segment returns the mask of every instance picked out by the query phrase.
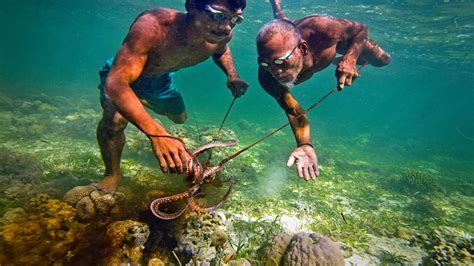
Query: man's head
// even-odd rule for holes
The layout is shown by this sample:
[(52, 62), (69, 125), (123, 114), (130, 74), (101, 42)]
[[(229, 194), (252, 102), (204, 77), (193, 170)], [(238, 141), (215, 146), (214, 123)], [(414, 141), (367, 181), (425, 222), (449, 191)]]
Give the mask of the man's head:
[(236, 25), (242, 23), (243, 19), (242, 13), (244, 8), (246, 7), (246, 0), (186, 0), (185, 6), (187, 11), (194, 19), (195, 23), (208, 42), (215, 43), (225, 41), (230, 41), (232, 28)]
[(257, 36), (257, 40), (258, 60), (259, 66), (267, 71), (281, 84), (288, 88), (292, 87), (296, 81), (299, 74), (303, 67), (303, 56), (306, 54), (307, 46), (306, 42), (302, 40), (299, 31), (292, 22), (285, 20), (273, 20), (263, 26), (260, 30)]

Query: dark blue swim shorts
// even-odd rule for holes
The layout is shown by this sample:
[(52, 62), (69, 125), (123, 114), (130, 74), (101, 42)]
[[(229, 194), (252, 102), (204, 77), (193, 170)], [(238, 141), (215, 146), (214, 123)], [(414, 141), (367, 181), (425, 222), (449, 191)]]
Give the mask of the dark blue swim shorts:
[[(157, 111), (170, 114), (180, 114), (186, 111), (183, 99), (181, 95), (177, 90), (173, 83), (174, 71), (160, 76), (145, 77), (141, 76), (131, 85), (133, 90), (139, 99), (145, 100)], [(108, 74), (111, 68), (114, 58), (109, 58), (106, 62), (103, 68), (99, 71), (100, 81), (98, 87), (100, 91), (100, 100), (102, 104), (105, 101), (106, 97), (104, 93), (104, 85)]]

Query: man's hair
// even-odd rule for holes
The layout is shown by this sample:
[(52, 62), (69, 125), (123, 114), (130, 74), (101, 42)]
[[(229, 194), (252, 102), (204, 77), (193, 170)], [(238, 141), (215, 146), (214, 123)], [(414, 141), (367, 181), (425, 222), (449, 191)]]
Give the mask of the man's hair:
[(263, 26), (258, 32), (256, 40), (258, 45), (268, 42), (274, 36), (278, 34), (283, 34), (288, 37), (288, 39), (292, 38), (298, 41), (301, 39), (300, 33), (295, 24), (288, 20), (274, 19)]
[[(211, 4), (216, 1), (214, 0), (186, 0), (185, 7), (188, 12), (193, 7), (197, 9), (203, 10), (205, 5), (210, 4)], [(237, 8), (245, 9), (246, 5), (246, 0), (227, 0), (227, 4), (233, 9), (239, 9)]]

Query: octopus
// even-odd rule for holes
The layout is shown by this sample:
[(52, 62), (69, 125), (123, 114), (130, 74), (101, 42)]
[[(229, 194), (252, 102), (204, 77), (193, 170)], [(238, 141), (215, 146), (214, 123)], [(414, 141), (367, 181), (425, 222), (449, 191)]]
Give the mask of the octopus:
[[(216, 165), (209, 167), (204, 167), (197, 157), (204, 152), (219, 147), (229, 147), (237, 144), (236, 140), (232, 140), (227, 142), (212, 142), (202, 146), (195, 150), (191, 155), (191, 159), (188, 163), (186, 169), (187, 178), (191, 181), (191, 186), (184, 192), (170, 196), (158, 198), (152, 201), (150, 205), (150, 208), (153, 214), (157, 217), (164, 220), (172, 220), (177, 218), (185, 212), (189, 207), (193, 210), (199, 212), (210, 212), (221, 206), (225, 201), (229, 195), (235, 182), (232, 180), (231, 184), (226, 192), (217, 203), (206, 207), (198, 205), (197, 199), (203, 197), (203, 193), (198, 193), (201, 186), (214, 180), (216, 173), (220, 171), (226, 162), (235, 157), (236, 156), (229, 156)], [(181, 200), (185, 200), (186, 204), (179, 210), (173, 213), (166, 213), (160, 210), (160, 204), (175, 202)], [(172, 138), (182, 141), (179, 138), (171, 137)]]

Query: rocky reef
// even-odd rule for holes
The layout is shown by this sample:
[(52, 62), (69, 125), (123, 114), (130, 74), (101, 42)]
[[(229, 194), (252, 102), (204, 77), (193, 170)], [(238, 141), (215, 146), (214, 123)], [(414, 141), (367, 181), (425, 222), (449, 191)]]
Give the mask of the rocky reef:
[(77, 211), (77, 215), (80, 220), (89, 220), (99, 215), (108, 215), (115, 210), (116, 213), (120, 211), (116, 209), (121, 207), (117, 203), (123, 200), (125, 196), (124, 194), (119, 192), (107, 193), (99, 190), (93, 185), (86, 186), (79, 186), (75, 187), (66, 193), (63, 199), (72, 206), (74, 206)]
[(225, 216), (221, 213), (192, 213), (181, 221), (173, 230), (173, 236), (176, 242), (176, 246), (173, 250), (181, 262), (190, 265), (221, 265), (235, 258), (235, 252), (228, 241), (228, 230)]
[(13, 263), (17, 265), (68, 264), (81, 249), (89, 244), (81, 245), (78, 239), (88, 239), (88, 226), (80, 223), (75, 220), (76, 210), (68, 204), (55, 199), (51, 199), (45, 194), (41, 194), (30, 199), (29, 203), (25, 207), (21, 208), (9, 209), (2, 218), (0, 222), (0, 248), (2, 255), (0, 258), (0, 264), (7, 265)]
[(412, 242), (421, 246), (429, 252), (429, 255), (423, 258), (423, 263), (430, 265), (443, 265), (450, 264), (448, 265), (473, 264), (474, 262), (474, 238), (461, 232), (452, 228), (442, 227), (441, 228), (435, 229), (428, 235), (416, 235)]
[(123, 221), (117, 221), (109, 224), (106, 231), (107, 243), (107, 254), (104, 258), (103, 261), (105, 265), (134, 264), (140, 264), (142, 260), (143, 254), (145, 247), (144, 245), (147, 241), (150, 234), (148, 225), (146, 224), (131, 220), (127, 220)]

